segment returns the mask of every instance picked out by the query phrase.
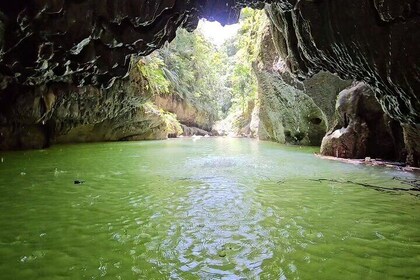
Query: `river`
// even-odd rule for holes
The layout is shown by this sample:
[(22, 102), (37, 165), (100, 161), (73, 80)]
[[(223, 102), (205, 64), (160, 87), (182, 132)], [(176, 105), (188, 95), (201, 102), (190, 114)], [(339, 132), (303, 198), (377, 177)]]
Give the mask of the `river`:
[(111, 143), (56, 146), (46, 150), (0, 153), (0, 279), (402, 279), (420, 279), (420, 192), (408, 191), (420, 176), (388, 168), (361, 166), (320, 159), (314, 156), (315, 148), (293, 147), (244, 139), (204, 138), (199, 140), (181, 139), (162, 141)]

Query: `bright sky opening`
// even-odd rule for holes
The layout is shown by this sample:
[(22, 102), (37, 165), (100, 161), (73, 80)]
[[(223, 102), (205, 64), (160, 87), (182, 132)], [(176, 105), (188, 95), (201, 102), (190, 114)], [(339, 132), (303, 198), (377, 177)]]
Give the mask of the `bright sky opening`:
[(211, 42), (217, 46), (221, 46), (225, 41), (234, 36), (235, 36), (240, 28), (240, 24), (237, 24), (222, 26), (219, 22), (215, 21), (212, 22), (205, 19), (201, 19), (199, 23), (198, 28), (203, 34), (207, 40)]

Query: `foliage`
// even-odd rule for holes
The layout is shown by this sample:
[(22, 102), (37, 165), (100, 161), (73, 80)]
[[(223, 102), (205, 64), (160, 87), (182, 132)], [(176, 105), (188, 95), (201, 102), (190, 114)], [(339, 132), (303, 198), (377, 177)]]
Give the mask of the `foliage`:
[(159, 56), (155, 55), (151, 55), (140, 59), (137, 63), (137, 69), (147, 81), (146, 86), (146, 90), (148, 90), (153, 94), (165, 93), (169, 93), (169, 89), (171, 84), (169, 80), (166, 78), (164, 70), (164, 64), (162, 60)]
[(196, 106), (202, 109), (210, 111), (216, 115), (222, 106), (223, 100), (226, 96), (226, 90), (224, 80), (226, 64), (226, 55), (222, 52), (218, 51), (214, 45), (206, 40), (200, 32), (189, 33), (181, 28), (177, 33), (177, 38), (170, 44), (168, 44), (159, 52), (166, 66), (165, 75), (171, 82), (173, 92), (177, 94), (182, 98), (188, 100)]
[(245, 8), (241, 14), (240, 23), (241, 27), (237, 36), (228, 40), (222, 47), (218, 48), (210, 42), (206, 40), (199, 30), (190, 33), (183, 29), (179, 29), (173, 42), (167, 44), (158, 51), (147, 57), (140, 60), (137, 64), (138, 69), (148, 82), (148, 88), (153, 95), (160, 94), (175, 94), (181, 99), (185, 100), (203, 111), (215, 116), (224, 117), (229, 113), (240, 111), (244, 114), (249, 111), (249, 104), (253, 104), (256, 98), (257, 83), (252, 66), (258, 55), (260, 42), (258, 41), (261, 27), (267, 19), (264, 12)]
[(232, 40), (227, 41), (224, 45), (224, 49), (232, 66), (228, 79), (231, 85), (232, 105), (231, 112), (235, 112), (239, 110), (244, 114), (249, 111), (248, 105), (255, 102), (257, 95), (257, 81), (253, 71), (253, 64), (256, 63), (260, 49), (260, 45), (262, 29), (268, 19), (263, 11), (244, 8), (241, 13), (240, 23), (241, 27), (236, 37)]
[(161, 115), (164, 122), (166, 126), (166, 129), (169, 135), (181, 135), (183, 132), (183, 130), (180, 123), (177, 118), (175, 114), (161, 110)]
[(145, 112), (149, 112), (159, 116), (165, 127), (165, 131), (166, 131), (168, 135), (181, 135), (183, 132), (183, 130), (180, 123), (177, 118), (175, 114), (168, 112), (158, 108), (155, 104), (150, 101), (149, 101), (142, 104), (143, 109)]

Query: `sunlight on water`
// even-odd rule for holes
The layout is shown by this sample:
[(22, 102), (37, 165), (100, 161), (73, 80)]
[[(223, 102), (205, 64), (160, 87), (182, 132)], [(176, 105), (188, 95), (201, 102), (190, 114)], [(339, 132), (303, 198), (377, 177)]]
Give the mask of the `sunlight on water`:
[(419, 191), (409, 189), (420, 179), (413, 174), (390, 169), (351, 165), (319, 159), (312, 155), (315, 149), (283, 146), (277, 144), (238, 139), (217, 138), (194, 141), (190, 139), (162, 141), (59, 146), (40, 151), (1, 153), (0, 169), (0, 275), (5, 279), (295, 279), (420, 279), (420, 214)]

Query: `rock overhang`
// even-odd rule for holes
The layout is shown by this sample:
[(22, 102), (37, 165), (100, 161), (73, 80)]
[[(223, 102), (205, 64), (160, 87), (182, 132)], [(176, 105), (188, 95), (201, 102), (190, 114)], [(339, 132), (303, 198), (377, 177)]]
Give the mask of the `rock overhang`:
[(272, 4), (269, 14), (274, 26), (273, 30), (281, 56), (288, 61), (289, 68), (299, 76), (311, 75), (321, 70), (337, 73), (342, 77), (363, 80), (376, 90), (378, 99), (390, 115), (404, 123), (419, 123), (420, 57), (418, 46), (420, 42), (420, 14), (418, 0), (343, 0), (339, 2), (332, 0), (218, 0), (214, 1), (182, 0), (139, 1), (135, 0), (80, 0), (76, 1), (54, 0), (39, 0), (33, 1), (18, 0), (0, 2), (0, 45), (2, 49), (0, 56), (0, 87), (4, 90), (11, 84), (38, 86), (54, 82), (64, 82), (79, 85), (93, 85), (108, 87), (116, 80), (127, 76), (130, 67), (131, 55), (147, 55), (175, 37), (177, 28), (182, 27), (192, 30), (196, 28), (199, 18), (203, 17), (226, 24), (234, 23), (238, 20), (240, 9), (245, 6), (261, 8), (266, 4)]

